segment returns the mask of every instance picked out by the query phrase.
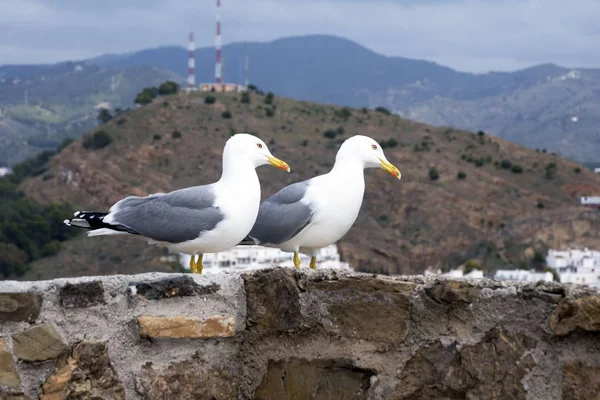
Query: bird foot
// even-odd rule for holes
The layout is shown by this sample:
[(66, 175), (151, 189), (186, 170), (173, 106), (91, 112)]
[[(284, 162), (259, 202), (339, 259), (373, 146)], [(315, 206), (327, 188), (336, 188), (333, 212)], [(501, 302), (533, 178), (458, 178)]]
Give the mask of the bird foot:
[(315, 269), (317, 268), (316, 263), (316, 258), (314, 255), (311, 259), (310, 263), (310, 267), (311, 269)]
[(202, 274), (203, 269), (203, 265), (202, 261), (203, 257), (203, 254), (199, 254), (197, 260), (195, 260), (194, 261), (195, 255), (191, 255), (190, 262), (190, 267), (191, 273), (195, 273)]
[(294, 266), (298, 269), (300, 268), (301, 262), (301, 261), (298, 255), (298, 252), (294, 252), (293, 260)]

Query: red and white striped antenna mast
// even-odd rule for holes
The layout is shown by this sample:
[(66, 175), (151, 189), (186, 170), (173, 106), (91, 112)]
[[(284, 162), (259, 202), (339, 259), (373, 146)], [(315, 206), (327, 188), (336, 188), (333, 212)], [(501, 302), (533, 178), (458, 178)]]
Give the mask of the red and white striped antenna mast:
[(189, 33), (188, 50), (188, 76), (187, 80), (188, 84), (188, 90), (195, 90), (195, 53), (194, 33), (193, 31)]
[(217, 7), (216, 18), (216, 30), (215, 47), (216, 51), (215, 74), (215, 79), (217, 84), (221, 83), (222, 75), (221, 50), (221, 35), (220, 12), (220, 0), (216, 0)]

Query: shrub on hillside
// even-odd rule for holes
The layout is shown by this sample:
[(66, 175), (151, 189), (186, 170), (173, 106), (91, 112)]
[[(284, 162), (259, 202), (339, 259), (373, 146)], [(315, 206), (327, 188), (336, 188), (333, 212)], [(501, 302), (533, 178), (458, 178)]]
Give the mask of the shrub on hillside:
[(376, 111), (386, 115), (391, 115), (391, 113), (387, 108), (379, 106), (380, 107), (376, 107), (375, 110)]
[(223, 119), (228, 119), (232, 118), (232, 113), (228, 110), (224, 111), (223, 111), (221, 115)]
[(245, 104), (249, 104), (250, 102), (250, 96), (248, 92), (243, 92), (241, 96), (240, 102)]
[(462, 273), (467, 274), (475, 270), (482, 270), (482, 266), (481, 266), (480, 262), (474, 259), (469, 259), (471, 260), (466, 261), (464, 265), (464, 269)]
[(502, 160), (500, 164), (501, 168), (506, 169), (510, 169), (512, 167), (512, 163), (510, 161), (506, 160)]
[(97, 120), (102, 124), (109, 122), (113, 117), (108, 109), (104, 108), (101, 108), (97, 117)]
[(511, 172), (516, 173), (521, 173), (523, 172), (523, 168), (519, 165), (517, 164), (513, 164), (511, 168)]
[(575, 174), (576, 173), (580, 173), (581, 172), (581, 168), (577, 167), (574, 169)]
[(439, 174), (436, 168), (431, 168), (429, 171), (429, 175), (430, 179), (434, 181), (439, 179)]
[(212, 104), (216, 102), (216, 97), (212, 95), (207, 95), (204, 99), (204, 103), (207, 104)]
[(481, 131), (481, 130), (477, 132), (477, 135), (481, 137), (483, 137), (485, 135), (484, 131)]
[(274, 110), (271, 108), (265, 108), (265, 115), (268, 117), (273, 117), (274, 115)]
[(557, 164), (553, 162), (549, 163), (548, 163), (545, 168), (545, 178), (548, 179), (553, 179), (556, 173), (557, 168)]
[(158, 89), (155, 87), (147, 87), (142, 90), (136, 97), (134, 102), (137, 104), (144, 105), (151, 103), (153, 99), (157, 97), (158, 93)]
[(266, 96), (265, 95), (264, 103), (269, 105), (273, 104), (274, 98), (274, 94), (272, 92), (268, 92)]
[(158, 87), (158, 94), (162, 96), (164, 95), (168, 95), (175, 94), (179, 91), (179, 86), (176, 82), (172, 81), (167, 81), (163, 83)]
[(457, 173), (457, 179), (461, 180), (465, 179), (467, 175), (466, 174), (465, 172), (461, 171)]
[(171, 136), (173, 137), (171, 138), (178, 139), (176, 138), (181, 138), (181, 136), (182, 136), (180, 131), (176, 130), (174, 131), (173, 131)]
[(344, 120), (346, 120), (352, 115), (352, 111), (348, 107), (344, 107), (334, 113), (340, 118)]
[(334, 139), (336, 137), (337, 133), (336, 131), (329, 129), (330, 130), (326, 130), (323, 134), (324, 137), (330, 139)]
[(94, 150), (97, 149), (101, 149), (109, 145), (112, 141), (112, 137), (107, 133), (103, 130), (100, 130), (89, 136), (84, 137), (82, 144), (85, 149), (90, 149)]

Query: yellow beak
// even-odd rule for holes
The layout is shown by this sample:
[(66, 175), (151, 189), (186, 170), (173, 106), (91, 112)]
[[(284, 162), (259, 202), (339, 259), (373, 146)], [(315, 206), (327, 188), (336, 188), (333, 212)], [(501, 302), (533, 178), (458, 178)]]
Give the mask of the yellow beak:
[(290, 172), (290, 169), (289, 165), (285, 162), (281, 160), (271, 156), (267, 156), (269, 163), (274, 166), (285, 171)]
[(399, 170), (395, 166), (388, 162), (384, 160), (380, 159), (381, 164), (381, 168), (387, 172), (391, 175), (399, 179), (400, 181), (401, 177), (401, 174)]

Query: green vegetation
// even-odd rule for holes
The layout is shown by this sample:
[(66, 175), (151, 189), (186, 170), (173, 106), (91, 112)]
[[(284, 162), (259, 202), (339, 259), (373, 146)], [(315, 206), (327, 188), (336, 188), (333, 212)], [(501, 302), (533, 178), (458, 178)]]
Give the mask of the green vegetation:
[(477, 132), (477, 134), (479, 137), (483, 137), (485, 134), (485, 132), (481, 130)]
[(466, 174), (465, 172), (461, 171), (460, 170), (457, 174), (457, 179), (461, 180), (465, 179), (467, 175)]
[(216, 101), (216, 97), (213, 95), (207, 95), (204, 99), (204, 103), (207, 104), (214, 104)]
[(101, 108), (100, 110), (97, 118), (100, 123), (103, 124), (109, 122), (113, 117), (108, 109), (104, 108)]
[(103, 130), (98, 130), (94, 134), (85, 136), (83, 140), (82, 144), (85, 149), (93, 149), (91, 150), (101, 149), (109, 145), (112, 141), (112, 137), (107, 133)]
[(153, 99), (157, 97), (158, 93), (158, 89), (155, 87), (147, 87), (142, 90), (136, 97), (134, 101), (136, 104), (145, 105), (151, 103)]
[(176, 130), (174, 131), (173, 131), (171, 136), (173, 137), (171, 138), (177, 139), (182, 137), (180, 136), (182, 136), (180, 131)]
[(554, 162), (550, 162), (552, 163), (548, 163), (545, 167), (545, 170), (544, 175), (546, 179), (553, 179), (555, 176), (557, 168), (557, 164)]
[(267, 117), (273, 117), (274, 115), (274, 110), (271, 108), (265, 108), (265, 113)]
[(18, 164), (14, 168), (14, 173), (0, 178), (0, 280), (12, 276), (22, 276), (28, 269), (28, 263), (39, 258), (57, 253), (61, 247), (59, 243), (74, 236), (79, 232), (64, 225), (63, 220), (72, 215), (72, 208), (65, 204), (60, 205), (56, 204), (41, 205), (32, 200), (24, 198), (22, 193), (17, 190), (18, 186), (26, 177), (39, 175), (47, 170), (49, 161), (58, 152), (52, 151), (47, 151), (39, 154), (34, 158)]
[(376, 107), (375, 110), (376, 111), (386, 115), (391, 115), (391, 113), (387, 108), (379, 106), (380, 107)]
[(266, 96), (265, 95), (264, 103), (269, 105), (273, 104), (274, 98), (274, 94), (272, 92), (268, 92)]
[(351, 109), (347, 107), (343, 107), (342, 109), (338, 110), (335, 111), (335, 115), (344, 120), (347, 120), (352, 114), (352, 113)]
[(512, 167), (512, 163), (510, 161), (506, 160), (502, 160), (500, 164), (500, 167), (504, 169), (510, 169)]
[(439, 174), (436, 168), (430, 168), (429, 173), (429, 175), (430, 179), (434, 181), (439, 179)]
[(519, 165), (515, 164), (513, 164), (511, 168), (511, 172), (516, 173), (521, 173), (523, 172), (523, 168)]
[(578, 167), (577, 166), (574, 170), (575, 173), (579, 174), (581, 172), (581, 168)]
[(388, 148), (392, 148), (398, 145), (398, 141), (396, 139), (392, 138), (389, 138), (391, 139), (381, 141), (379, 145), (383, 148), (382, 149)]
[(330, 130), (326, 130), (323, 134), (324, 137), (330, 139), (334, 139), (338, 133), (334, 130), (328, 129)]
[(232, 118), (232, 113), (228, 110), (224, 111), (223, 111), (221, 115), (223, 119), (228, 119)]
[(245, 104), (249, 104), (250, 102), (250, 96), (248, 92), (243, 92), (241, 96), (240, 102)]
[(172, 81), (167, 81), (158, 86), (158, 94), (162, 96), (174, 94), (178, 93), (178, 92), (180, 88), (179, 86), (176, 82)]
[(469, 259), (471, 260), (467, 260), (464, 264), (464, 267), (463, 274), (467, 274), (473, 271), (474, 270), (482, 270), (482, 267), (480, 262), (474, 259)]

